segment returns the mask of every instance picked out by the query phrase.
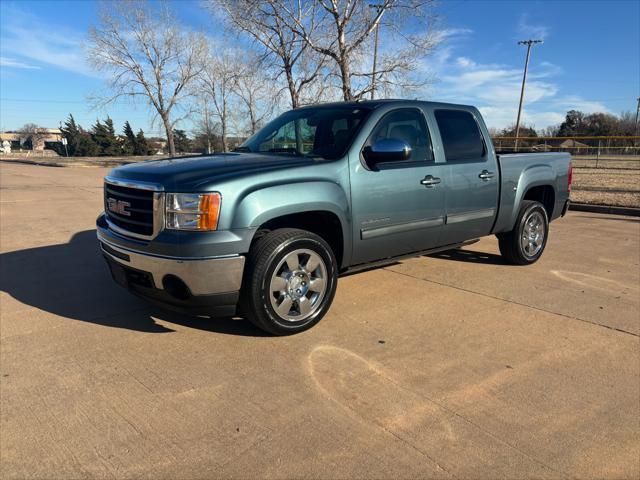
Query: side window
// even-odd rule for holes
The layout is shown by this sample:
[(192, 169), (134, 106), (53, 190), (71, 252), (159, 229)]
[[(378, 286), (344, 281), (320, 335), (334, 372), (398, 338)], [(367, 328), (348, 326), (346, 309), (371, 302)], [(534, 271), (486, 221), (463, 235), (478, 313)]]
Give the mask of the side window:
[(485, 154), (485, 147), (482, 135), (475, 119), (469, 112), (461, 110), (436, 110), (434, 113), (437, 122), (444, 148), (445, 157), (447, 161), (458, 161), (475, 162), (482, 161)]
[(422, 162), (432, 162), (434, 161), (431, 149), (431, 144), (427, 126), (424, 118), (421, 112), (415, 109), (402, 109), (391, 112), (384, 116), (376, 126), (368, 140), (367, 145), (372, 145), (379, 140), (392, 138), (405, 141), (412, 149), (411, 157), (403, 163)]

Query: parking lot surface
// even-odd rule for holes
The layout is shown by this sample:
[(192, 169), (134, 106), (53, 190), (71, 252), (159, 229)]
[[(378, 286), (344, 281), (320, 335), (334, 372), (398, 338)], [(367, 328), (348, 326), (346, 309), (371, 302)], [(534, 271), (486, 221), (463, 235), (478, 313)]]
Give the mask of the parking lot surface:
[(637, 218), (572, 212), (552, 224), (548, 247), (540, 262), (527, 268), (502, 264), (494, 238), (487, 238), (463, 250), (422, 257), (341, 279), (333, 308), (318, 326), (298, 336), (267, 337), (242, 319), (193, 319), (152, 308), (113, 284), (96, 245), (94, 221), (102, 207), (101, 179), (107, 170), (95, 168), (58, 168), (0, 164), (1, 235), (0, 478), (196, 478), (211, 477), (264, 478), (640, 478), (640, 224)]

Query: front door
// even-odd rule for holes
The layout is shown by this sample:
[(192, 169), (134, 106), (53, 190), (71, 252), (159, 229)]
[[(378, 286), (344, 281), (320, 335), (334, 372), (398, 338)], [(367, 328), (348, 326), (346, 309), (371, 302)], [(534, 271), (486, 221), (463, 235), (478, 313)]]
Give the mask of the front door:
[(368, 166), (362, 155), (359, 159), (351, 159), (351, 184), (353, 216), (353, 236), (354, 240), (352, 264), (360, 264), (412, 252), (420, 251), (437, 246), (444, 221), (444, 191), (442, 181), (442, 166), (435, 163), (429, 134), (422, 110), (415, 108), (403, 108), (390, 111), (381, 118), (363, 147), (371, 146), (377, 141), (391, 138), (403, 141), (411, 147), (411, 156), (405, 160)]

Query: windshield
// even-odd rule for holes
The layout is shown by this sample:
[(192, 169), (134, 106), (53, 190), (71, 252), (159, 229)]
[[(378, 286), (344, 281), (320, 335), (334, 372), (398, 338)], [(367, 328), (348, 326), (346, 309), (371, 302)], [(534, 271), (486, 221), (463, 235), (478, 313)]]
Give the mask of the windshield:
[(366, 118), (370, 112), (370, 108), (358, 107), (320, 107), (292, 110), (283, 114), (268, 124), (242, 144), (237, 151), (258, 152), (283, 153), (328, 159), (336, 159), (343, 156), (359, 127)]

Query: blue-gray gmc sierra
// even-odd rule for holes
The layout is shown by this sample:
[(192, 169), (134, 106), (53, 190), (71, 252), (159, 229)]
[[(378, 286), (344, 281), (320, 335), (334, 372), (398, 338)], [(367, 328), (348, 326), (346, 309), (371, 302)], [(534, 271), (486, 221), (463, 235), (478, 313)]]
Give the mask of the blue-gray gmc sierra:
[(168, 307), (196, 315), (227, 316), (239, 313), (271, 334), (289, 334), (308, 329), (323, 317), (333, 301), (339, 275), (402, 258), (459, 247), (487, 235), (496, 234), (502, 255), (512, 264), (529, 265), (541, 256), (549, 235), (549, 222), (565, 214), (568, 207), (571, 182), (570, 155), (562, 153), (545, 153), (496, 155), (488, 131), (478, 110), (470, 106), (416, 101), (384, 100), (366, 102), (317, 105), (288, 111), (265, 126), (232, 153), (143, 162), (115, 168), (104, 180), (105, 213), (96, 220), (99, 243), (115, 280), (135, 294)]

